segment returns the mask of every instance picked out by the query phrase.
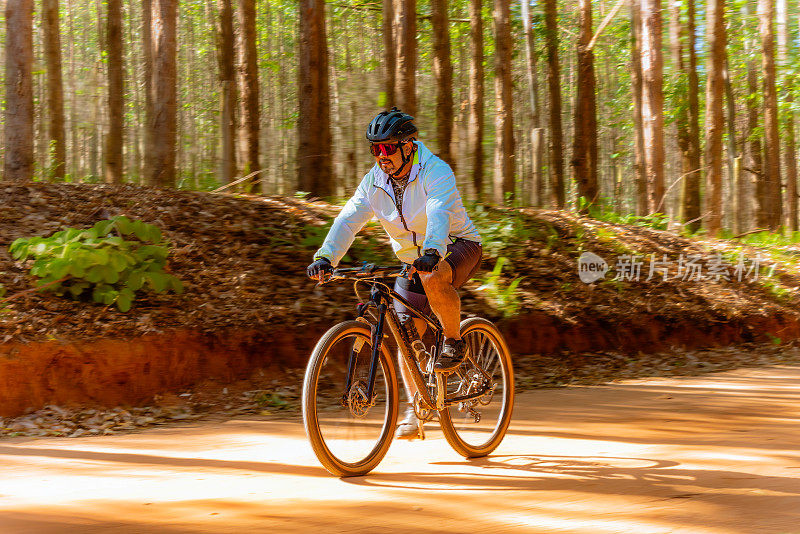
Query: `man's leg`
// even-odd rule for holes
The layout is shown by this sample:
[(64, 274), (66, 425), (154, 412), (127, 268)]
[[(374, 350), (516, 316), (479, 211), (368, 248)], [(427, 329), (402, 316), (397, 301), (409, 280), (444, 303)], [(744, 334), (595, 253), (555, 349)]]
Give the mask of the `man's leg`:
[(441, 260), (431, 273), (418, 272), (431, 307), (441, 323), (445, 337), (460, 340), (460, 297), (452, 284), (453, 278), (453, 271), (448, 261)]
[(472, 277), (479, 267), (482, 253), (482, 249), (479, 243), (460, 239), (447, 247), (448, 253), (445, 259), (440, 260), (431, 273), (418, 273), (432, 309), (442, 324), (445, 341), (434, 367), (436, 371), (453, 371), (463, 360), (467, 348), (460, 335), (460, 298), (456, 290)]

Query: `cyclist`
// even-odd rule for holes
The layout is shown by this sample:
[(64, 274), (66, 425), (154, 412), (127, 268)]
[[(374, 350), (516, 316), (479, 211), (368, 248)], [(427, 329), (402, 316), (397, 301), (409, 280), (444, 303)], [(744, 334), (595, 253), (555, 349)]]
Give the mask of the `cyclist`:
[[(411, 116), (393, 108), (377, 115), (367, 127), (366, 136), (375, 162), (335, 220), (322, 246), (314, 255), (314, 262), (306, 268), (309, 278), (321, 280), (325, 273), (333, 270), (352, 244), (356, 233), (375, 215), (389, 236), (395, 254), (409, 269), (410, 278), (397, 277), (394, 290), (419, 309), (434, 312), (442, 325), (445, 338), (440, 355), (434, 365), (436, 371), (449, 371), (458, 367), (465, 357), (466, 347), (460, 336), (460, 299), (456, 290), (467, 282), (476, 272), (480, 264), (482, 252), (480, 236), (466, 212), (451, 168), (415, 138), (418, 131)], [(417, 436), (418, 422), (411, 404), (416, 388), (401, 357), (400, 367), (409, 401), (405, 417), (398, 427), (396, 437), (408, 439)], [(402, 322), (410, 319), (405, 307), (395, 300), (395, 308)], [(425, 323), (419, 319), (414, 320), (420, 335), (424, 334)]]

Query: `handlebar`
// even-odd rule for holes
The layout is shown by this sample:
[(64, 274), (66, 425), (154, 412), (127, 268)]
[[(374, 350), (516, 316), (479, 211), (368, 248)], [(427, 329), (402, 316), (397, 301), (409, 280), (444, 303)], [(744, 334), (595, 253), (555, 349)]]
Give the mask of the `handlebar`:
[(382, 266), (369, 263), (365, 263), (362, 267), (342, 268), (334, 269), (333, 272), (319, 283), (322, 284), (341, 279), (350, 279), (361, 280), (383, 278), (392, 278), (407, 275), (407, 270), (405, 265)]

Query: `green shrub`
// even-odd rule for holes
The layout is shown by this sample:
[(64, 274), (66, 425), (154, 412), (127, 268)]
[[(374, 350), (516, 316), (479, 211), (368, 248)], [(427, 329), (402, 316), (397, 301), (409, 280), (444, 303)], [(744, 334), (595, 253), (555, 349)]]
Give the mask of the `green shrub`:
[(506, 285), (502, 280), (501, 273), (503, 267), (507, 260), (505, 257), (500, 257), (496, 262), (495, 266), (490, 274), (484, 280), (482, 285), (476, 289), (486, 291), (488, 295), (496, 304), (505, 317), (513, 316), (519, 308), (521, 303), (517, 291), (517, 287), (523, 278), (520, 277), (516, 278)]
[(169, 250), (159, 228), (138, 220), (132, 221), (124, 216), (118, 216), (102, 221), (87, 229), (67, 228), (48, 237), (19, 238), (10, 245), (9, 251), (16, 260), (24, 261), (30, 257), (34, 259), (29, 273), (38, 278), (35, 285), (42, 290), (51, 291), (58, 295), (68, 295), (74, 298), (91, 296), (93, 301), (107, 305), (116, 304), (120, 311), (128, 312), (137, 293), (146, 286), (158, 293), (169, 290), (182, 294), (183, 286), (180, 280), (164, 271)]

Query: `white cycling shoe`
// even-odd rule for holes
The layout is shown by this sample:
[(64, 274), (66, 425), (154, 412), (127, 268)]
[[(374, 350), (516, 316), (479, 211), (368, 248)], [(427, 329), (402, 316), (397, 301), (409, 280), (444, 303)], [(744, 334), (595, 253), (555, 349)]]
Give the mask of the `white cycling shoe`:
[(424, 439), (424, 432), (421, 421), (416, 416), (413, 407), (409, 406), (406, 411), (404, 418), (398, 425), (395, 435), (395, 439), (405, 439), (409, 440), (418, 439)]

